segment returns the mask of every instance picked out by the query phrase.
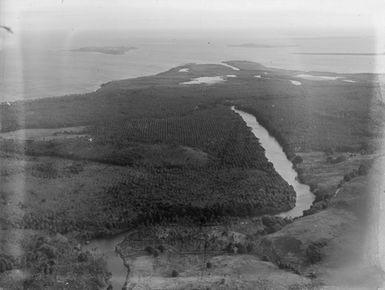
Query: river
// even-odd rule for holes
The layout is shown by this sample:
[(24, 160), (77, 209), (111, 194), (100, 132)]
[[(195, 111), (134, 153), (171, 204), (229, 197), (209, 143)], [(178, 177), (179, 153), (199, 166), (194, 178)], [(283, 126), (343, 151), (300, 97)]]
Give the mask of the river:
[(232, 107), (232, 110), (240, 115), (252, 132), (259, 140), (261, 145), (265, 150), (265, 154), (268, 160), (273, 164), (275, 169), (288, 184), (293, 186), (296, 193), (296, 204), (294, 208), (286, 212), (278, 214), (278, 216), (285, 217), (292, 217), (292, 218), (301, 216), (304, 210), (309, 209), (313, 202), (314, 198), (309, 186), (301, 183), (298, 180), (298, 173), (294, 170), (292, 162), (288, 159), (281, 146), (275, 138), (269, 134), (269, 132), (262, 126), (258, 122), (255, 116)]
[[(271, 136), (265, 128), (259, 124), (254, 116), (245, 112), (235, 109), (233, 106), (231, 109), (240, 115), (247, 125), (252, 131), (255, 136), (259, 139), (260, 143), (265, 150), (265, 154), (268, 160), (273, 163), (275, 170), (287, 181), (289, 185), (292, 185), (297, 195), (296, 206), (289, 211), (278, 214), (278, 216), (285, 217), (297, 217), (302, 215), (303, 210), (310, 208), (311, 205), (314, 199), (314, 195), (311, 192), (309, 186), (300, 183), (297, 179), (297, 174), (293, 167), (293, 165), (284, 153), (282, 148), (275, 138)], [(121, 289), (125, 281), (126, 275), (126, 270), (120, 257), (115, 251), (115, 246), (121, 242), (124, 238), (126, 234), (121, 234), (114, 237), (94, 240), (88, 245), (84, 246), (84, 250), (88, 250), (92, 252), (104, 255), (107, 262), (107, 266), (112, 275), (110, 282), (114, 289)]]

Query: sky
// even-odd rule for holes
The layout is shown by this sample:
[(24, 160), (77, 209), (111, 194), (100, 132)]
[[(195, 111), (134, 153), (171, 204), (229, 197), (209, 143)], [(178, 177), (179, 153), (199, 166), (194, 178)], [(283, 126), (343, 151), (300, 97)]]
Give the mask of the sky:
[(209, 31), (233, 29), (237, 30), (254, 29), (266, 29), (304, 30), (321, 29), (327, 31), (345, 30), (356, 31), (384, 27), (385, 1), (381, 0), (289, 0), (145, 0), (0, 0), (0, 24), (12, 27), (13, 31), (37, 30), (127, 30), (159, 31), (166, 30), (188, 30)]

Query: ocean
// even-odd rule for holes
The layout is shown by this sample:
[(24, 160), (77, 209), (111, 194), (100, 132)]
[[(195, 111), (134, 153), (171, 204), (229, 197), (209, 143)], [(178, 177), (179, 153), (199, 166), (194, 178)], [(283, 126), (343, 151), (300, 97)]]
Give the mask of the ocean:
[[(205, 36), (191, 35), (181, 33), (176, 36), (155, 35), (151, 36), (142, 36), (128, 31), (112, 32), (56, 32), (9, 34), (1, 41), (0, 62), (0, 102), (58, 96), (94, 91), (104, 82), (155, 74), (186, 63), (218, 63), (228, 60), (246, 60), (258, 62), (266, 66), (293, 70), (339, 72), (346, 73), (385, 73), (384, 64), (385, 55), (369, 55), (377, 50), (376, 40), (373, 36), (345, 37), (337, 37), (275, 38), (274, 36), (261, 38), (255, 35), (245, 37), (236, 35)], [(75, 52), (70, 50), (88, 46), (100, 46), (104, 47), (121, 46), (133, 46), (137, 48), (122, 55), (113, 55), (94, 52)], [(298, 52), (317, 53), (370, 53), (365, 55), (332, 55), (298, 54)]]

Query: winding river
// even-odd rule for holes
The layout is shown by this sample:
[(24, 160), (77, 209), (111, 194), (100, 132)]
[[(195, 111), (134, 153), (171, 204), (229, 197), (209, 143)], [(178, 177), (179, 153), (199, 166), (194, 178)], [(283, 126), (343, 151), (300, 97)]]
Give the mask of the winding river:
[[(303, 210), (310, 208), (311, 205), (314, 199), (314, 195), (311, 192), (309, 186), (300, 183), (297, 179), (297, 174), (293, 167), (293, 165), (284, 153), (282, 148), (275, 138), (270, 135), (266, 129), (257, 122), (256, 118), (252, 115), (232, 107), (231, 109), (242, 117), (255, 136), (259, 139), (260, 143), (265, 150), (265, 154), (268, 160), (273, 163), (275, 169), (294, 189), (297, 194), (296, 206), (289, 211), (278, 214), (278, 216), (285, 217), (298, 217), (302, 215)], [(114, 289), (121, 289), (125, 281), (126, 275), (126, 270), (120, 257), (115, 251), (115, 246), (121, 242), (124, 238), (126, 234), (121, 234), (114, 237), (94, 240), (82, 249), (87, 250), (104, 255), (107, 262), (107, 266), (112, 275), (110, 282)]]
[(232, 110), (240, 115), (252, 132), (259, 140), (261, 145), (265, 150), (265, 154), (268, 160), (273, 164), (275, 169), (289, 185), (292, 185), (297, 195), (295, 207), (289, 211), (278, 214), (278, 216), (285, 217), (292, 217), (292, 218), (301, 216), (304, 210), (309, 209), (314, 199), (314, 196), (310, 190), (309, 186), (299, 182), (297, 172), (294, 170), (293, 165), (284, 152), (283, 149), (276, 139), (270, 135), (268, 131), (262, 126), (258, 122), (255, 116), (232, 107)]

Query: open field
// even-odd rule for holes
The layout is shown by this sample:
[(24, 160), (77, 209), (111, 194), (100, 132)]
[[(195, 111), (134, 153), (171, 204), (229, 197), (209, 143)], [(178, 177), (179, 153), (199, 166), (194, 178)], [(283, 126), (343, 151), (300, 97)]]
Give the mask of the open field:
[[(331, 167), (319, 158), (325, 154), (315, 153), (303, 154), (305, 169), (311, 161), (318, 160), (311, 165), (304, 178), (318, 183), (321, 188), (336, 187), (338, 180), (344, 180), (333, 194), (329, 195), (322, 191), (323, 194), (317, 196), (314, 207), (307, 216), (300, 218), (278, 231), (262, 238), (257, 248), (266, 259), (284, 267), (313, 278), (314, 282), (341, 287), (341, 289), (349, 289), (353, 287), (360, 287), (367, 289), (379, 287), (384, 276), (373, 261), (373, 256), (377, 255), (375, 246), (378, 236), (376, 225), (379, 218), (378, 203), (381, 189), (378, 184), (384, 174), (381, 165), (384, 156), (377, 155), (355, 156), (345, 161), (345, 167), (339, 166)], [(343, 178), (353, 170), (357, 170), (362, 162), (374, 164), (371, 169), (348, 179)], [(330, 175), (330, 182), (326, 182), (325, 173)], [(317, 165), (317, 162), (324, 163), (324, 166)]]
[[(309, 279), (280, 269), (271, 263), (263, 261), (252, 255), (226, 255), (207, 258), (206, 263), (202, 263), (202, 256), (198, 255), (186, 257), (179, 257), (173, 254), (169, 255), (165, 254), (156, 258), (145, 256), (141, 256), (134, 258), (131, 262), (133, 270), (129, 285), (151, 289), (225, 289), (289, 289), (286, 287), (291, 287), (295, 289), (316, 289), (316, 285)], [(170, 269), (163, 267), (171, 263), (181, 269), (177, 277), (172, 277)], [(206, 264), (212, 265), (208, 270)]]
[(58, 128), (50, 129), (22, 129), (10, 132), (0, 133), (0, 138), (5, 139), (25, 141), (30, 140), (37, 140), (46, 141), (55, 139), (68, 138), (82, 137), (86, 136), (81, 132), (86, 128), (82, 126), (77, 127)]

